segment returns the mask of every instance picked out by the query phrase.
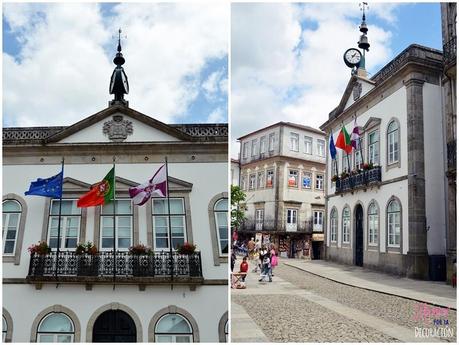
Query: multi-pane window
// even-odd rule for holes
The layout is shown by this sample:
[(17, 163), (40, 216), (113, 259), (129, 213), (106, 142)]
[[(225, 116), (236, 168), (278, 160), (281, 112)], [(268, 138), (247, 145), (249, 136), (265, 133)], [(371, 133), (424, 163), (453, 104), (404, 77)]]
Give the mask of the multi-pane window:
[(312, 154), (312, 148), (313, 138), (308, 136), (306, 136), (304, 137), (305, 147), (305, 153), (308, 154)]
[(380, 131), (376, 130), (368, 134), (368, 162), (373, 164), (374, 165), (379, 165), (379, 132)]
[(217, 201), (214, 207), (214, 211), (215, 217), (216, 228), (219, 246), (219, 251), (220, 255), (228, 255), (228, 243), (229, 245), (228, 236), (228, 198), (224, 198)]
[(241, 180), (242, 190), (247, 190), (247, 178), (245, 175), (241, 177)]
[(313, 231), (323, 231), (323, 211), (313, 211)]
[(318, 139), (317, 142), (317, 152), (318, 156), (323, 157), (325, 157), (325, 141), (320, 139)]
[(256, 209), (255, 217), (256, 221), (256, 224), (255, 229), (258, 230), (262, 230), (263, 226), (264, 213), (264, 209)]
[(289, 170), (288, 185), (290, 187), (298, 187), (298, 171), (296, 170)]
[(290, 135), (290, 150), (298, 152), (299, 150), (299, 135), (300, 134), (291, 132)]
[(243, 145), (243, 158), (248, 158), (249, 152), (249, 145), (248, 147), (249, 143), (247, 142), (246, 141)]
[(303, 172), (303, 174), (302, 187), (307, 189), (311, 189), (312, 178), (312, 174), (309, 172)]
[(265, 153), (266, 151), (266, 136), (264, 136), (260, 138), (260, 153)]
[(399, 128), (398, 123), (394, 120), (389, 124), (387, 132), (387, 148), (388, 146), (387, 155), (387, 164), (391, 164), (395, 163), (399, 161)]
[(274, 170), (267, 170), (266, 179), (266, 186), (267, 188), (271, 188), (273, 187), (274, 179)]
[(274, 151), (275, 141), (275, 133), (271, 133), (270, 135), (269, 133), (269, 151)]
[(331, 242), (336, 242), (337, 240), (338, 221), (337, 216), (337, 212), (335, 208), (333, 208), (331, 212), (330, 219), (330, 236)]
[(357, 149), (354, 150), (354, 168), (357, 169), (362, 169), (363, 167), (363, 163), (362, 154), (364, 155), (363, 151), (364, 145), (364, 141), (362, 136), (358, 141), (357, 145)]
[(323, 190), (323, 182), (324, 176), (321, 174), (317, 174), (316, 177), (316, 182), (315, 189), (319, 190)]
[(378, 244), (378, 226), (379, 220), (378, 209), (374, 201), (369, 205), (368, 212), (368, 240), (369, 244), (374, 245)]
[(258, 155), (257, 139), (253, 139), (251, 145), (251, 155), (254, 156)]
[(400, 246), (400, 242), (401, 220), (401, 210), (400, 203), (395, 199), (388, 204), (387, 210), (387, 222), (388, 244), (389, 246), (398, 247)]
[(287, 231), (296, 231), (297, 229), (297, 214), (298, 210), (296, 209), (287, 209)]
[[(116, 250), (127, 250), (132, 244), (133, 222), (133, 209), (131, 199), (127, 200), (115, 200), (115, 220), (113, 216), (114, 208), (113, 202), (106, 204), (101, 207), (101, 249), (109, 250), (113, 248), (114, 234), (115, 236)], [(113, 223), (114, 219), (116, 223)]]
[(38, 327), (37, 334), (37, 342), (45, 342), (52, 343), (57, 342), (61, 343), (72, 342), (74, 341), (74, 334), (75, 334), (73, 322), (66, 314), (62, 313), (50, 313), (42, 319)]
[(342, 172), (348, 172), (350, 171), (349, 168), (350, 159), (351, 157), (343, 151), (342, 152)]
[[(63, 249), (76, 248), (79, 238), (81, 218), (81, 208), (77, 208), (77, 200), (62, 200), (61, 213), (59, 249)], [(59, 220), (59, 200), (52, 200), (50, 208), (48, 227), (48, 243), (51, 248), (57, 248), (58, 244)]]
[(256, 187), (256, 174), (251, 174), (249, 177), (249, 188), (250, 190), (254, 190)]
[(262, 170), (262, 172), (258, 172), (258, 188), (260, 189), (265, 187), (264, 182), (264, 178), (265, 174)]
[(21, 205), (15, 200), (5, 200), (2, 205), (3, 211), (2, 233), (3, 245), (3, 255), (11, 255), (15, 253), (16, 242), (17, 238), (22, 210)]
[(176, 343), (189, 343), (193, 342), (193, 332), (192, 328), (190, 324), (186, 318), (179, 314), (166, 314), (159, 319), (155, 327), (155, 342)]
[(349, 243), (350, 241), (350, 211), (349, 207), (345, 207), (343, 211), (342, 224), (342, 233), (343, 243)]
[[(169, 249), (169, 224), (168, 203), (167, 199), (161, 199), (153, 199), (152, 207), (153, 207), (153, 229), (155, 248), (157, 250), (165, 250)], [(184, 202), (183, 198), (170, 198), (170, 216), (172, 240), (172, 249), (176, 249), (178, 245), (183, 245), (186, 240), (186, 224)]]

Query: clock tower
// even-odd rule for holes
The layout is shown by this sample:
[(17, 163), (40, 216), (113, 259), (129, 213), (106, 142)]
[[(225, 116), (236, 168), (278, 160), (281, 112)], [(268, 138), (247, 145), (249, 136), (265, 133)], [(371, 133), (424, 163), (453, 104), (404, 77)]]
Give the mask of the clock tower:
[(122, 66), (126, 62), (121, 51), (121, 45), (120, 41), (121, 35), (121, 29), (118, 30), (119, 35), (117, 51), (118, 51), (113, 61), (116, 66), (113, 72), (110, 80), (109, 93), (114, 95), (114, 99), (108, 103), (109, 105), (122, 104), (128, 107), (128, 102), (124, 98), (124, 94), (129, 94), (129, 88), (128, 79), (126, 74)]

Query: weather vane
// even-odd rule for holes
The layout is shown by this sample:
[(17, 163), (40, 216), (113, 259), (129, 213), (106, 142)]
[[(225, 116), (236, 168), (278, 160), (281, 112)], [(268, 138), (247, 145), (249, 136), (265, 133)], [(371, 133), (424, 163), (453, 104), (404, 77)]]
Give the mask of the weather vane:
[(363, 3), (359, 3), (360, 10), (363, 11), (363, 19), (365, 19), (365, 9), (367, 9), (368, 11), (369, 7), (369, 6), (367, 2), (361, 2)]

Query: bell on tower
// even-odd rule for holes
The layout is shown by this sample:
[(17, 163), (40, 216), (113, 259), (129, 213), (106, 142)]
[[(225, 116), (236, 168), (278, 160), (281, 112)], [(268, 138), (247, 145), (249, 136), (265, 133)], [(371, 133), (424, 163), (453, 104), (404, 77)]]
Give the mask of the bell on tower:
[(362, 12), (363, 12), (361, 25), (359, 27), (360, 32), (362, 33), (358, 42), (358, 46), (363, 52), (361, 61), (357, 70), (357, 75), (364, 77), (367, 77), (367, 73), (365, 67), (365, 51), (368, 52), (370, 46), (367, 35), (368, 29), (366, 22), (365, 9), (367, 8), (368, 10), (368, 3), (364, 2), (363, 1), (360, 5)]
[(121, 51), (121, 29), (117, 32), (119, 33), (118, 42), (117, 53), (113, 61), (116, 66), (113, 72), (110, 80), (109, 93), (114, 95), (114, 99), (109, 102), (109, 106), (121, 104), (127, 106), (129, 102), (124, 99), (124, 94), (129, 94), (129, 88), (128, 79), (126, 74), (122, 66), (126, 62)]

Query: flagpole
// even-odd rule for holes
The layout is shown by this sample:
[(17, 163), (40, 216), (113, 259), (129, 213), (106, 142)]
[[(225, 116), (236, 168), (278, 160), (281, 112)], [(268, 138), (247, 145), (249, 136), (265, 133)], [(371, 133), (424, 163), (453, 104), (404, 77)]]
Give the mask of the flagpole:
[(58, 236), (56, 255), (55, 277), (56, 281), (58, 278), (58, 264), (60, 248), (60, 244), (61, 240), (60, 238), (61, 218), (62, 201), (63, 187), (63, 179), (64, 161), (64, 157), (62, 157), (61, 168), (61, 174), (62, 172), (61, 181), (60, 195), (59, 204), (58, 227), (58, 231), (57, 238)]
[(114, 262), (113, 269), (113, 280), (114, 284), (113, 286), (113, 290), (115, 289), (116, 273), (116, 215), (115, 217), (116, 211), (116, 184), (115, 163), (115, 156), (113, 156), (113, 174), (114, 178), (113, 187), (113, 264)]
[[(170, 196), (168, 174), (168, 164), (167, 155), (165, 158), (166, 170), (166, 174), (167, 192), (168, 212), (169, 235), (169, 248), (171, 264), (171, 282), (173, 281), (174, 265), (172, 249), (172, 238), (171, 223), (170, 202)], [(173, 285), (171, 285), (171, 290), (173, 287)]]

